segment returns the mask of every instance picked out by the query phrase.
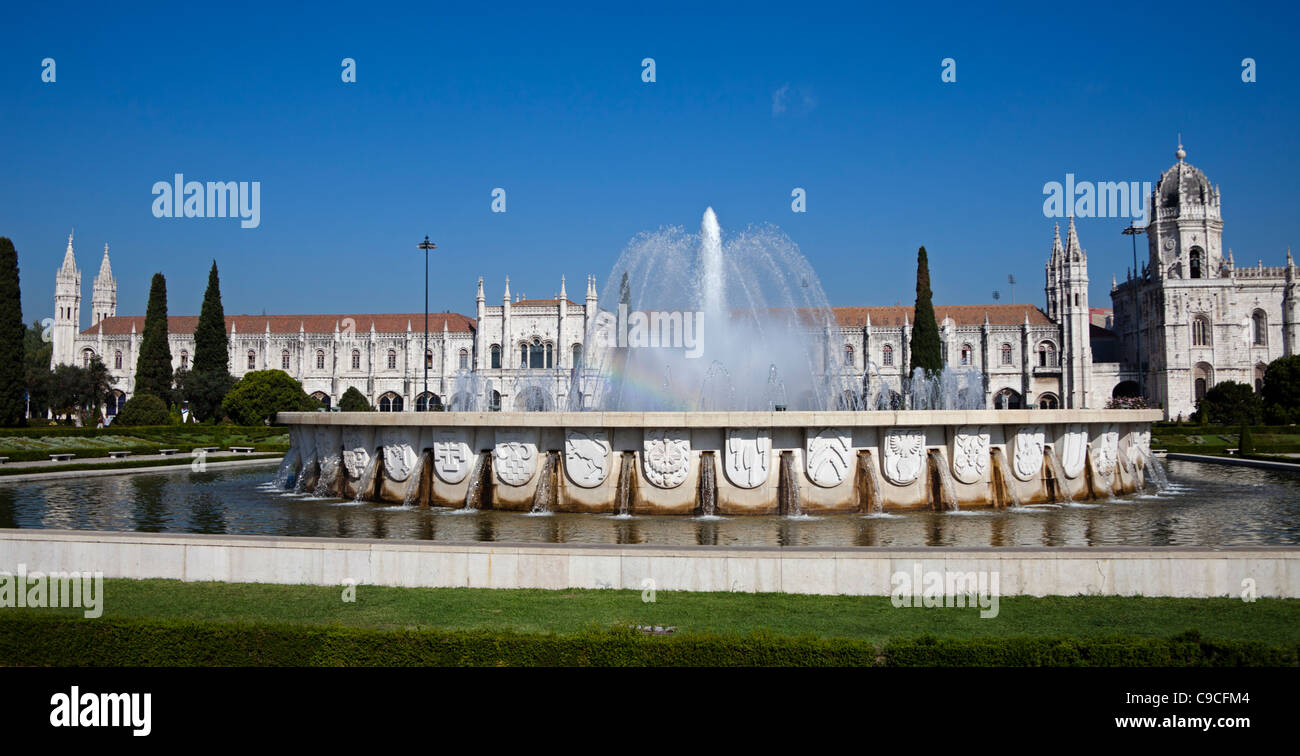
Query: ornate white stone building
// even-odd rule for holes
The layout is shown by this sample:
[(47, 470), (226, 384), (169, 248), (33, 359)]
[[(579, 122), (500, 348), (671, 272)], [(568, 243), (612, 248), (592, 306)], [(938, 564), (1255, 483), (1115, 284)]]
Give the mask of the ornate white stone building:
[[(1164, 407), (1169, 418), (1191, 414), (1197, 398), (1217, 381), (1234, 380), (1257, 385), (1268, 361), (1300, 350), (1300, 277), (1288, 252), (1286, 266), (1239, 268), (1221, 250), (1220, 196), (1201, 172), (1187, 163), (1180, 144), (1177, 163), (1165, 172), (1153, 192), (1148, 226), (1149, 262), (1140, 277), (1113, 285), (1114, 331), (1095, 325), (1089, 304), (1087, 255), (1070, 220), (1064, 243), (1057, 227), (1045, 269), (1046, 312), (1029, 304), (935, 306), (946, 363), (984, 373), (984, 401), (989, 407), (1100, 408), (1113, 396), (1144, 396)], [(500, 305), (488, 305), (479, 278), (474, 316), (430, 312), (427, 353), (423, 314), (227, 315), (231, 372), (236, 378), (252, 370), (281, 369), (301, 381), (306, 391), (332, 407), (349, 387), (356, 387), (381, 412), (462, 406), (465, 395), (476, 395), (481, 405), (503, 409), (584, 407), (585, 397), (569, 397), (572, 373), (599, 308), (594, 277), (588, 277), (583, 304), (569, 300), (562, 277), (558, 296), (551, 299), (512, 298), (507, 278)], [(80, 331), (81, 280), (71, 236), (56, 279), (52, 364), (86, 364), (97, 354), (117, 379), (118, 406), (134, 391), (134, 370), (145, 318), (116, 315), (116, 288), (106, 247), (93, 287), (91, 326)], [(837, 327), (821, 338), (829, 369), (843, 371), (846, 386), (865, 376), (898, 385), (909, 363), (912, 307), (834, 307)], [(175, 370), (187, 368), (194, 352), (195, 315), (169, 317), (169, 344)]]

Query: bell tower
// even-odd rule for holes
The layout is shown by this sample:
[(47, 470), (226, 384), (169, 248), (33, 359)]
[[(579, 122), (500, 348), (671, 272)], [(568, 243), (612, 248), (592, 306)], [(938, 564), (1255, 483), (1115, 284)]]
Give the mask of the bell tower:
[(1153, 190), (1148, 208), (1150, 215), (1146, 231), (1149, 242), (1149, 258), (1154, 279), (1220, 278), (1224, 267), (1221, 239), (1223, 226), (1219, 189), (1211, 184), (1203, 172), (1185, 161), (1186, 154), (1180, 139), (1176, 154), (1177, 162), (1164, 172)]
[(81, 272), (77, 269), (73, 247), (73, 234), (70, 232), (62, 265), (56, 274), (55, 301), (56, 310), (52, 332), (52, 346), (51, 369), (59, 364), (76, 365), (75, 340), (80, 328), (81, 280)]

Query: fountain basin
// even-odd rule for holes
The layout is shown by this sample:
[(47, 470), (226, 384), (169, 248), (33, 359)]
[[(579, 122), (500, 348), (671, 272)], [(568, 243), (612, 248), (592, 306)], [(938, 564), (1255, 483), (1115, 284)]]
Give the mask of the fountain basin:
[[(1143, 485), (1150, 456), (1150, 424), (1162, 417), (1159, 410), (974, 410), (970, 411), (620, 412), (281, 413), (277, 421), (290, 427), (291, 446), (279, 478), (322, 493), (396, 503), (460, 507), (471, 501), (493, 509), (607, 513), (757, 515), (994, 507), (1099, 498), (1135, 491)], [(621, 497), (619, 484), (623, 453), (632, 454), (632, 476)], [(701, 459), (715, 467), (701, 488)]]

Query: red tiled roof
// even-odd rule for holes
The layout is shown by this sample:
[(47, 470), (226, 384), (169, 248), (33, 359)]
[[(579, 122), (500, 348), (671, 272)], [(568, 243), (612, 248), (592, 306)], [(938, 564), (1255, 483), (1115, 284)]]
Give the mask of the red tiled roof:
[[(308, 333), (332, 333), (337, 325), (341, 332), (352, 328), (353, 333), (361, 334), (370, 331), (372, 324), (377, 333), (404, 333), (409, 326), (414, 333), (424, 331), (424, 312), (408, 314), (339, 314), (255, 316), (251, 315), (226, 315), (227, 333), (234, 327), (238, 333), (252, 334), (265, 333), (269, 324), (271, 333), (297, 333), (300, 327)], [(134, 325), (136, 333), (143, 333), (145, 316), (116, 316), (105, 319), (98, 324), (82, 331), (83, 335), (98, 335), (102, 327), (104, 335), (119, 335), (130, 334)], [(432, 313), (428, 315), (430, 332), (441, 332), (445, 322), (448, 332), (472, 332), (475, 328), (474, 318), (454, 313)], [(193, 333), (198, 321), (198, 316), (169, 316), (168, 330), (170, 334)]]
[[(951, 318), (956, 325), (983, 325), (986, 315), (991, 325), (1022, 325), (1027, 318), (1030, 325), (1051, 325), (1052, 321), (1037, 306), (1026, 304), (985, 305), (935, 305), (935, 317), (941, 327), (946, 318)], [(913, 306), (893, 306), (851, 307), (833, 307), (838, 323), (842, 326), (864, 326), (869, 314), (872, 326), (886, 326), (903, 325), (905, 316), (908, 323), (914, 323)]]

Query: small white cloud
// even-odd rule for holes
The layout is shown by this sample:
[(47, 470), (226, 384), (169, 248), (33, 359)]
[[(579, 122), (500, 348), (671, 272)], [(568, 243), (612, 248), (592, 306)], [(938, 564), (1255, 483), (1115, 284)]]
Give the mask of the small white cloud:
[(794, 115), (805, 115), (811, 112), (818, 104), (815, 96), (805, 88), (793, 86), (789, 83), (786, 83), (772, 93), (772, 116), (776, 117), (787, 114)]
[(772, 115), (775, 116), (782, 114), (787, 111), (787, 105), (786, 101), (790, 90), (790, 84), (786, 83), (772, 94)]

